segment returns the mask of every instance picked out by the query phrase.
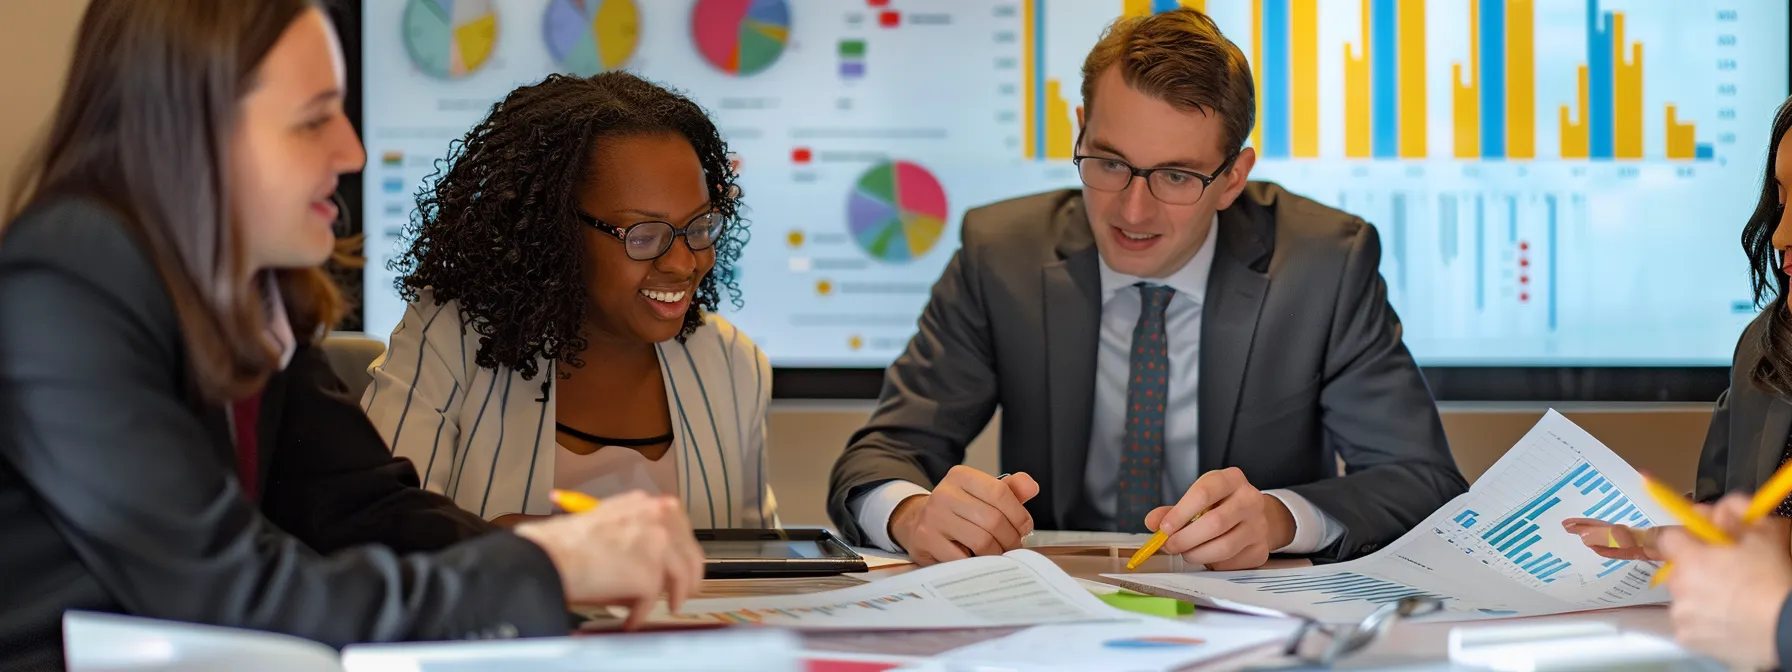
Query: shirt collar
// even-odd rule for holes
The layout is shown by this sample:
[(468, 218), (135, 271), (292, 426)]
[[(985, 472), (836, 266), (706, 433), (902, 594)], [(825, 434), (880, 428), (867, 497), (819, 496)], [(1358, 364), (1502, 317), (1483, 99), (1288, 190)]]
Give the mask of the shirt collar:
[(1194, 256), (1180, 268), (1165, 278), (1141, 278), (1113, 271), (1104, 258), (1099, 265), (1102, 303), (1106, 303), (1122, 290), (1140, 283), (1163, 285), (1172, 288), (1178, 295), (1190, 298), (1197, 306), (1204, 303), (1205, 293), (1214, 260), (1219, 221), (1216, 213), (1207, 237)]

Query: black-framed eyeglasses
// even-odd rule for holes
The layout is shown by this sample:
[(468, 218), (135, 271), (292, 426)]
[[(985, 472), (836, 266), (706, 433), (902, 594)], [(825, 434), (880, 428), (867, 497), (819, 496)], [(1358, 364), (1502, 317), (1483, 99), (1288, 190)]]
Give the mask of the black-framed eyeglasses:
[(620, 228), (597, 219), (575, 208), (575, 215), (585, 224), (615, 237), (624, 243), (626, 253), (632, 260), (647, 261), (657, 259), (668, 251), (677, 237), (684, 237), (690, 250), (694, 252), (711, 248), (719, 241), (727, 227), (727, 220), (721, 213), (713, 211), (702, 213), (692, 219), (682, 228), (676, 228), (668, 222), (651, 220), (636, 223), (625, 228)]
[[(1149, 192), (1160, 201), (1174, 205), (1189, 205), (1198, 202), (1208, 187), (1222, 174), (1228, 171), (1241, 152), (1241, 148), (1231, 152), (1212, 175), (1180, 168), (1166, 167), (1142, 169), (1116, 158), (1077, 154), (1071, 157), (1082, 182), (1092, 189), (1114, 192), (1125, 191), (1136, 176), (1145, 179)], [(1076, 147), (1081, 148), (1079, 132)]]
[[(1340, 659), (1365, 648), (1383, 636), (1396, 620), (1420, 617), (1442, 610), (1445, 604), (1441, 598), (1428, 595), (1413, 595), (1383, 604), (1354, 626), (1330, 626), (1313, 619), (1304, 619), (1300, 627), (1289, 640), (1283, 652), (1289, 661), (1248, 668), (1256, 670), (1324, 670), (1332, 668)], [(1317, 655), (1302, 654), (1302, 646), (1312, 632), (1330, 638), (1329, 644)]]

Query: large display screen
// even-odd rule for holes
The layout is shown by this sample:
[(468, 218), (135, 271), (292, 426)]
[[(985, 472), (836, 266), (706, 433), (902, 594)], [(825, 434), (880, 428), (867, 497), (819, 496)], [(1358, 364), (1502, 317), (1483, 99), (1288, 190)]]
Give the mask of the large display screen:
[(1694, 366), (1727, 364), (1738, 333), (1754, 314), (1738, 235), (1759, 194), (1772, 111), (1788, 94), (1788, 6), (1783, 0), (932, 0), (373, 0), (364, 8), (362, 121), (369, 158), (363, 204), (367, 249), (365, 329), (382, 339), (403, 314), (386, 265), (414, 208), (414, 197), (450, 146), (510, 90), (554, 72), (590, 73), (622, 67), (686, 92), (710, 110), (738, 158), (753, 236), (739, 270), (746, 305), (723, 310), (782, 367), (882, 367), (904, 348), (931, 286), (957, 246), (960, 217), (971, 206), (1079, 183), (1070, 164), (1082, 59), (1111, 20), (1187, 4), (1207, 11), (1252, 61), (1259, 99), (1253, 176), (1367, 218), (1380, 231), (1383, 275), (1415, 356), (1429, 366)]

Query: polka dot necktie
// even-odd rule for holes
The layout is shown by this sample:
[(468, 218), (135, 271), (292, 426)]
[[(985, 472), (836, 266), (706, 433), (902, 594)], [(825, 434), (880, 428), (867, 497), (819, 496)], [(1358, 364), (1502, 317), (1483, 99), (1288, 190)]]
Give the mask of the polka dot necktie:
[(1165, 286), (1139, 284), (1142, 302), (1141, 313), (1133, 333), (1128, 375), (1126, 417), (1118, 485), (1117, 523), (1120, 531), (1149, 532), (1145, 525), (1145, 516), (1164, 501), (1162, 487), (1164, 424), (1169, 366), (1164, 316), (1175, 290)]

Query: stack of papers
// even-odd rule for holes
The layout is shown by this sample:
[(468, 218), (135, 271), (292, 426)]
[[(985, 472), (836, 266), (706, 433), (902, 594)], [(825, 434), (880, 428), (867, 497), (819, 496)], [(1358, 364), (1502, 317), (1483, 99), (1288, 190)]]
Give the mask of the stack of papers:
[(1191, 574), (1111, 574), (1104, 577), (1135, 590), (1189, 597), (1211, 605), (1257, 613), (1301, 615), (1329, 622), (1356, 622), (1382, 605), (1412, 595), (1425, 595), (1441, 599), (1445, 607), (1433, 620), (1467, 620), (1531, 616), (1666, 602), (1666, 589), (1648, 587), (1657, 564), (1602, 558), (1560, 527), (1564, 519), (1581, 516), (1644, 529), (1671, 519), (1644, 495), (1639, 474), (1595, 438), (1552, 410), (1470, 488), (1381, 551), (1354, 561), (1308, 568)]
[(623, 669), (647, 672), (696, 672), (723, 669), (756, 672), (797, 672), (803, 669), (799, 639), (791, 632), (771, 630), (714, 630), (696, 634), (571, 637), (451, 642), (350, 645), (339, 653), (327, 645), (287, 635), (91, 612), (69, 612), (63, 619), (67, 668), (72, 671), (231, 671), (251, 669), (261, 672), (388, 672), (394, 670), (438, 672), (503, 669), (559, 670)]
[(1022, 548), (1002, 556), (986, 556), (937, 565), (860, 586), (809, 594), (686, 601), (678, 615), (662, 609), (649, 617), (650, 624), (726, 623), (784, 627), (802, 630), (906, 630), (997, 627), (1110, 620), (1133, 620), (1135, 616), (1102, 603), (1048, 559)]

